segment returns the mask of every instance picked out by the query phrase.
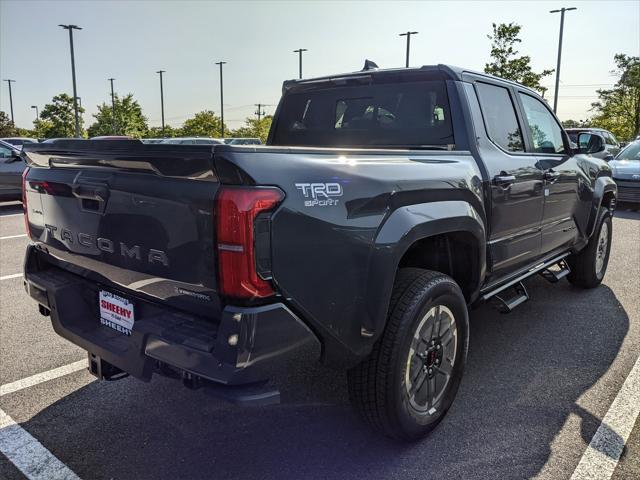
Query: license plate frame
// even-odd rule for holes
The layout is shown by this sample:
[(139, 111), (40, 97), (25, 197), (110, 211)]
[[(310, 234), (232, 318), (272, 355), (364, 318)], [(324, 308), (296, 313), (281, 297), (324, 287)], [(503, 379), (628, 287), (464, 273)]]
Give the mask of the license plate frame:
[(101, 325), (112, 329), (124, 335), (130, 336), (135, 322), (135, 310), (133, 302), (127, 298), (109, 291), (100, 289), (98, 293), (98, 304), (100, 321)]

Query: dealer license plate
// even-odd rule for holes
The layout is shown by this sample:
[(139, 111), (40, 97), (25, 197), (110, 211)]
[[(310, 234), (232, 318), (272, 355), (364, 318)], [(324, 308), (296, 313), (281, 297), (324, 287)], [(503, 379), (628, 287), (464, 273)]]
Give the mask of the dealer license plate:
[(101, 324), (106, 326), (126, 335), (131, 335), (131, 331), (134, 323), (134, 311), (133, 304), (127, 299), (107, 291), (100, 290), (99, 295), (99, 302), (100, 318)]

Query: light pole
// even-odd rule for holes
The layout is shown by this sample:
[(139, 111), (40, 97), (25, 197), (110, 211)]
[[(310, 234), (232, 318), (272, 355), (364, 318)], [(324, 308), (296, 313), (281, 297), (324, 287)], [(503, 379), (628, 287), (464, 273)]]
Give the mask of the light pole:
[(75, 131), (76, 137), (80, 137), (80, 129), (77, 96), (76, 78), (75, 67), (74, 47), (73, 40), (73, 30), (81, 30), (82, 28), (72, 24), (66, 25), (60, 24), (58, 25), (64, 29), (68, 30), (69, 34), (71, 61), (72, 72), (73, 92), (74, 112), (75, 120)]
[(554, 114), (557, 112), (557, 107), (559, 88), (560, 73), (561, 61), (562, 45), (563, 39), (563, 32), (565, 12), (568, 11), (577, 10), (576, 7), (567, 8), (563, 8), (550, 11), (549, 13), (561, 13), (559, 39), (556, 74), (555, 89), (553, 107)]
[(267, 105), (259, 103), (258, 104), (254, 104), (257, 108), (256, 112), (254, 113), (257, 115), (258, 121), (259, 123), (261, 119), (265, 114), (266, 113), (263, 107)]
[(307, 49), (302, 48), (292, 51), (299, 54), (299, 79), (302, 79), (302, 53), (308, 51)]
[(167, 71), (161, 70), (160, 70), (155, 73), (158, 73), (160, 77), (160, 87), (161, 105), (162, 133), (163, 139), (165, 136), (165, 125), (164, 106), (163, 85), (163, 74)]
[(15, 127), (14, 117), (14, 114), (12, 98), (12, 91), (11, 82), (15, 83), (15, 80), (9, 79), (4, 79), (8, 84), (9, 92), (10, 106), (11, 120)]
[(410, 45), (410, 41), (411, 35), (414, 35), (420, 33), (416, 31), (407, 31), (407, 32), (399, 34), (399, 36), (405, 36), (407, 37), (406, 48), (406, 65), (405, 65), (408, 69), (409, 65)]
[(223, 65), (228, 62), (223, 61), (215, 62), (216, 65), (219, 65), (220, 85), (220, 96), (221, 118), (221, 138), (224, 138), (225, 133), (224, 130), (224, 118), (223, 95)]
[(114, 90), (114, 86), (113, 81), (114, 83), (115, 78), (110, 78), (108, 79), (109, 81), (111, 86), (111, 90), (112, 112), (112, 131), (113, 135), (116, 135), (116, 120), (115, 105)]
[(39, 115), (38, 106), (36, 105), (32, 105), (31, 108), (34, 109), (35, 109), (36, 115), (36, 121), (39, 120)]

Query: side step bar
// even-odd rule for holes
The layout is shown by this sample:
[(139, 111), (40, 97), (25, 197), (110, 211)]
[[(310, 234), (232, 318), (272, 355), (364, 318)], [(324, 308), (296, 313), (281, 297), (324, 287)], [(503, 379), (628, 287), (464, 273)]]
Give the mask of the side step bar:
[[(566, 253), (550, 260), (539, 264), (526, 271), (504, 284), (494, 289), (487, 292), (480, 298), (485, 301), (493, 298), (493, 303), (501, 313), (508, 313), (526, 301), (530, 298), (526, 289), (522, 281), (538, 273), (552, 283), (556, 283), (570, 273), (570, 269), (565, 259), (569, 255)], [(511, 296), (505, 293), (512, 289)]]
[(563, 259), (554, 265), (544, 269), (539, 272), (545, 279), (551, 283), (556, 283), (560, 280), (568, 275), (571, 271), (571, 270), (567, 262)]
[(526, 289), (522, 282), (519, 282), (510, 288), (512, 289), (504, 290), (503, 293), (513, 289), (514, 291), (513, 295), (508, 298), (501, 294), (494, 295), (492, 298), (492, 302), (497, 309), (502, 313), (509, 313), (515, 309), (518, 306), (526, 301), (530, 298)]

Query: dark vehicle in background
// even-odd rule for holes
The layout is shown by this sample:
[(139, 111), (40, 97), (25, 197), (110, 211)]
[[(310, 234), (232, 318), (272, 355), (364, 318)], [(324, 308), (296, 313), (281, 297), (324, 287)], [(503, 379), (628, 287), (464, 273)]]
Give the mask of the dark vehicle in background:
[(347, 370), (350, 401), (373, 427), (396, 439), (411, 440), (423, 436), (440, 422), (454, 400), (465, 365), (469, 339), (468, 307), (487, 300), (506, 313), (529, 299), (523, 280), (539, 273), (552, 284), (565, 278), (580, 288), (596, 288), (605, 276), (611, 243), (616, 186), (607, 163), (593, 155), (602, 145), (602, 137), (585, 132), (578, 134), (576, 150), (544, 100), (527, 87), (481, 73), (440, 65), (406, 69), (368, 69), (348, 74), (285, 82), (266, 146), (140, 144), (136, 142), (62, 142), (24, 147), (29, 163), (24, 190), (30, 245), (25, 256), (25, 288), (58, 333), (89, 353), (89, 370), (100, 379), (116, 379), (128, 374), (148, 382), (155, 373), (179, 379), (192, 389), (201, 386), (238, 403), (266, 403), (279, 397), (273, 386), (263, 383), (304, 349), (330, 367)]
[[(593, 154), (595, 157), (603, 159), (607, 161), (612, 160), (619, 152), (621, 148), (620, 142), (616, 138), (610, 131), (598, 128), (570, 128), (566, 130), (571, 141), (577, 144), (578, 136), (581, 133), (591, 133), (600, 136), (603, 140), (603, 149), (599, 152)], [(587, 145), (580, 145), (584, 149)]]
[(21, 148), (1, 140), (0, 141), (0, 201), (10, 201), (21, 200), (22, 190), (22, 175), (26, 165), (24, 159), (21, 155)]
[(20, 147), (25, 144), (36, 143), (38, 143), (38, 140), (36, 139), (25, 137), (9, 137), (5, 138), (1, 138), (0, 140), (13, 145), (16, 146)]
[(612, 170), (613, 177), (618, 187), (618, 201), (632, 203), (638, 206), (640, 203), (640, 141), (636, 140), (625, 147), (609, 164)]
[(161, 143), (166, 139), (160, 138), (144, 138), (139, 140), (142, 141), (140, 142), (147, 144), (156, 144)]
[(57, 138), (48, 138), (41, 141), (40, 143), (49, 144), (54, 143), (59, 141), (74, 140), (85, 140), (81, 138), (67, 137), (59, 137)]
[(201, 137), (178, 137), (176, 138), (171, 138), (165, 139), (161, 142), (162, 144), (181, 145), (207, 145), (224, 144), (223, 140), (213, 138)]
[(261, 145), (262, 141), (258, 138), (225, 138), (224, 141), (225, 144), (234, 145)]

